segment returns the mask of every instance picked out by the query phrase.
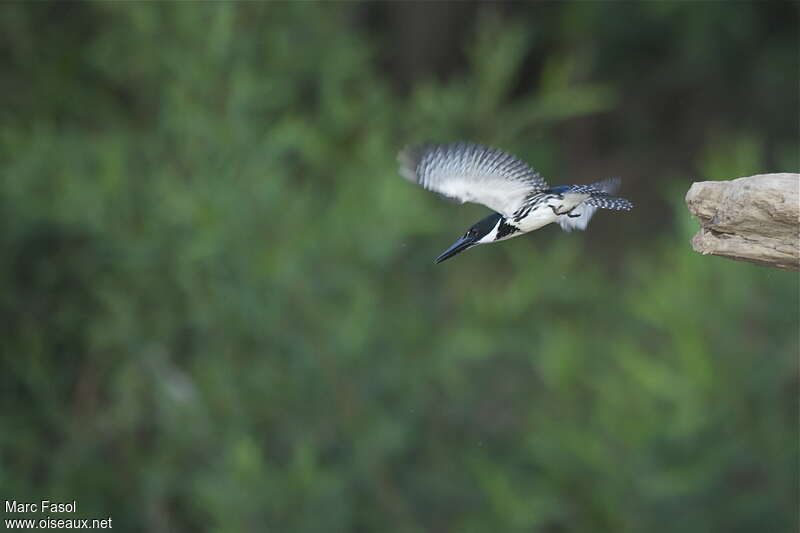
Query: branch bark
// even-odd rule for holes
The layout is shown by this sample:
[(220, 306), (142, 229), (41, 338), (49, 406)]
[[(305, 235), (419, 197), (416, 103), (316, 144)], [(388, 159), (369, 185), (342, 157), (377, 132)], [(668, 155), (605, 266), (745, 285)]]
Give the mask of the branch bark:
[(690, 212), (700, 219), (701, 228), (691, 241), (695, 251), (788, 270), (800, 270), (800, 174), (782, 173), (757, 175), (728, 181), (710, 181), (693, 183), (686, 196), (686, 202)]

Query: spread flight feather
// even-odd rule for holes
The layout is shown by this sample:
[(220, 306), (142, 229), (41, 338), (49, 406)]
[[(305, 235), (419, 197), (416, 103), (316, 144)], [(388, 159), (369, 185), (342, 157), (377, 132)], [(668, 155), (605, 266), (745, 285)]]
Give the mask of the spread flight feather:
[(541, 176), (527, 164), (514, 156), (505, 152), (473, 143), (462, 142), (440, 145), (425, 144), (404, 149), (399, 156), (401, 175), (410, 181), (419, 184), (425, 188), (462, 202), (480, 203), (508, 217), (521, 205), (526, 197), (535, 191), (547, 189), (547, 184)]

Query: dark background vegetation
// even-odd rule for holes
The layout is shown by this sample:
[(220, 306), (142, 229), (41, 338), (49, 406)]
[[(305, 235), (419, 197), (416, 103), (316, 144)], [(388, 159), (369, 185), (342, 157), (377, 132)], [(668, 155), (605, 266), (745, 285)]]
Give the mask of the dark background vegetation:
[[(696, 226), (682, 203), (690, 182), (798, 169), (798, 8), (790, 2), (373, 3), (38, 3), (0, 5), (0, 340), (0, 498), (78, 501), (78, 518), (111, 518), (121, 531), (684, 532), (789, 532), (798, 528), (798, 275), (696, 254), (688, 243)], [(555, 184), (584, 183), (616, 175), (637, 207), (631, 214), (599, 212), (586, 233), (564, 234), (556, 226), (492, 247), (480, 247), (437, 267), (431, 260), (487, 209), (447, 203), (397, 177), (395, 154), (406, 143), (464, 139), (496, 145), (526, 158)]]

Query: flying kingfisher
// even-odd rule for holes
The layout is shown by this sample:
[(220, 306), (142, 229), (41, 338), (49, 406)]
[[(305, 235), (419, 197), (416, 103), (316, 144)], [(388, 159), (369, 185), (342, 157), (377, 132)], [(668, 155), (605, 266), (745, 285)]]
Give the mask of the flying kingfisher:
[(400, 174), (407, 179), (428, 189), (462, 202), (473, 202), (485, 205), (496, 212), (474, 224), (466, 233), (435, 259), (437, 264), (473, 246), (505, 240), (540, 228), (556, 221), (565, 232), (574, 229), (584, 230), (597, 208), (630, 211), (634, 206), (629, 200), (611, 195), (619, 188), (620, 179), (613, 178), (589, 185), (566, 185), (549, 187), (543, 178), (525, 162), (506, 152), (469, 142), (445, 144), (424, 144), (405, 148), (399, 153)]

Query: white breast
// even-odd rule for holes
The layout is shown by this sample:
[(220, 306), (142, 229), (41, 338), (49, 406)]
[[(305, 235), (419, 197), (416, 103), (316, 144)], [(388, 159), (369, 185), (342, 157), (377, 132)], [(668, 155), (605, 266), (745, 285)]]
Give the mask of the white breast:
[(540, 228), (557, 220), (558, 218), (550, 208), (544, 205), (542, 205), (531, 211), (528, 216), (516, 223), (522, 232), (529, 232)]

